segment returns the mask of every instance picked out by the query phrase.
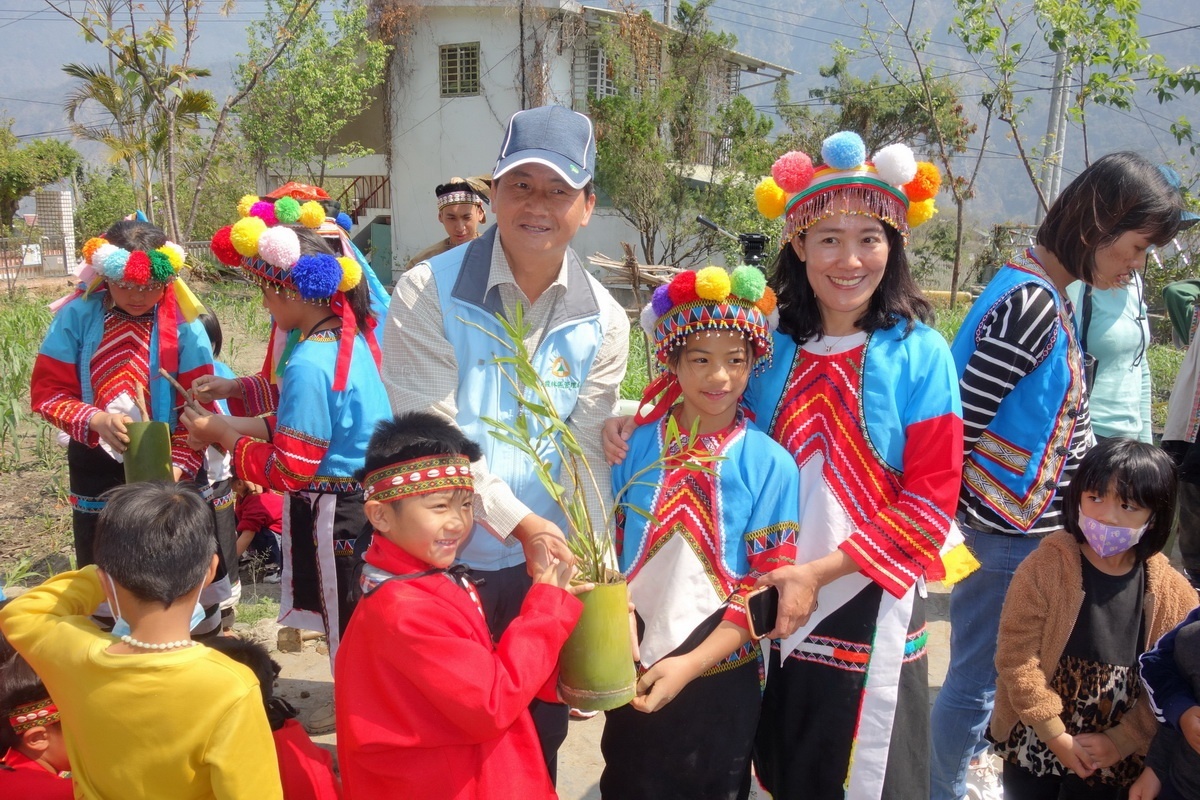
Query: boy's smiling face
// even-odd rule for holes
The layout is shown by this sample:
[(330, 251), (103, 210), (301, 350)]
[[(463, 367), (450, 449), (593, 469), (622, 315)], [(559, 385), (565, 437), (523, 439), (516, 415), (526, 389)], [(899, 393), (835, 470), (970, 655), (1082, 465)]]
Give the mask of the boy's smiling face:
[(473, 526), (473, 493), (461, 488), (404, 498), (390, 503), (367, 501), (364, 509), (369, 520), (379, 533), (413, 557), (436, 568), (447, 568), (453, 564), (459, 548), (465, 541)]

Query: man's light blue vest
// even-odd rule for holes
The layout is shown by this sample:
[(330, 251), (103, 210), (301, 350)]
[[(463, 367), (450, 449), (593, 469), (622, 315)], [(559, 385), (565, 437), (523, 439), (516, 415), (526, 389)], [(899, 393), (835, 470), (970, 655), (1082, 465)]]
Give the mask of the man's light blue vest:
[[(506, 335), (495, 316), (504, 312), (498, 286), (488, 290), (492, 254), (496, 241), (496, 227), (470, 243), (434, 257), (429, 261), (438, 292), (446, 340), (453, 346), (458, 368), (457, 425), (483, 449), (490, 472), (504, 480), (514, 493), (532, 512), (551, 520), (567, 531), (566, 519), (538, 479), (526, 455), (491, 435), (485, 416), (513, 425), (519, 412), (514, 392), (515, 373), (511, 366), (494, 364), (493, 358), (510, 353), (484, 330), (506, 340)], [(572, 250), (567, 250), (567, 292), (557, 300), (549, 324), (532, 355), (533, 366), (546, 385), (559, 416), (568, 421), (603, 338), (599, 304), (593, 292), (590, 279)], [(515, 539), (501, 541), (477, 524), (469, 541), (459, 553), (459, 560), (477, 570), (497, 570), (524, 563), (523, 549)], [(545, 455), (557, 477), (562, 466), (553, 447), (547, 447)], [(532, 436), (541, 430), (534, 420), (528, 420)]]
[(1022, 286), (1032, 283), (1044, 288), (1053, 296), (1057, 314), (1056, 325), (1041, 363), (1020, 380), (1000, 404), (993, 419), (964, 460), (963, 478), (965, 490), (988, 505), (1020, 532), (1027, 532), (1048, 508), (1056, 494), (1083, 402), (1082, 354), (1076, 340), (1073, 320), (1062, 296), (1031, 257), (1023, 253), (999, 271), (970, 309), (951, 347), (960, 380), (976, 348), (979, 329), (992, 310)]

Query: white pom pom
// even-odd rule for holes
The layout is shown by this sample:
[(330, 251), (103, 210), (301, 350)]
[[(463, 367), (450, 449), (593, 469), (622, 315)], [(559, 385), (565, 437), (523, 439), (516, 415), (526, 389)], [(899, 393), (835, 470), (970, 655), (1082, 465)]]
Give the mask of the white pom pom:
[(640, 325), (647, 335), (653, 336), (656, 325), (658, 320), (658, 316), (654, 310), (652, 303), (648, 303), (643, 309), (640, 315)]
[(769, 328), (772, 332), (778, 329), (780, 318), (779, 310), (777, 306), (767, 316)]
[(108, 256), (120, 249), (117, 246), (106, 242), (94, 251), (90, 262), (92, 267), (99, 272), (103, 273), (103, 266)]
[(284, 226), (279, 226), (266, 229), (260, 236), (258, 242), (259, 257), (273, 266), (279, 268), (288, 268), (296, 263), (300, 256), (300, 242), (294, 230)]
[(917, 173), (917, 162), (912, 151), (907, 145), (896, 143), (880, 149), (875, 155), (873, 159), (874, 164), (881, 178), (892, 186), (899, 187), (911, 182)]

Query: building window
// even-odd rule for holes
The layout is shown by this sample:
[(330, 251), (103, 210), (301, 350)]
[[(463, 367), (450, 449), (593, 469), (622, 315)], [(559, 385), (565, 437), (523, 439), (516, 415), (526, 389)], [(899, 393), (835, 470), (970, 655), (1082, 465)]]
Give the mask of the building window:
[(478, 95), (480, 91), (479, 82), (479, 42), (445, 45), (439, 47), (440, 71), (440, 93), (442, 97), (457, 97)]
[(588, 49), (588, 69), (587, 86), (589, 91), (598, 99), (617, 95), (617, 91), (606, 52), (601, 46), (595, 45)]

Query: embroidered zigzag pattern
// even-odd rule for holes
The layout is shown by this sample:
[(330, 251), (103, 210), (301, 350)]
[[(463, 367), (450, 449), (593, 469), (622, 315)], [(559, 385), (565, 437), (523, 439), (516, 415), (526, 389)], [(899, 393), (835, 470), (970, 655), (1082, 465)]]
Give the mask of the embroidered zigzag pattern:
[(138, 385), (145, 389), (149, 384), (149, 350), (151, 335), (151, 323), (146, 320), (130, 318), (123, 315), (110, 315), (105, 321), (105, 329), (102, 340), (91, 361), (92, 384), (94, 388), (94, 403), (101, 408), (126, 391), (130, 397), (136, 397)]

